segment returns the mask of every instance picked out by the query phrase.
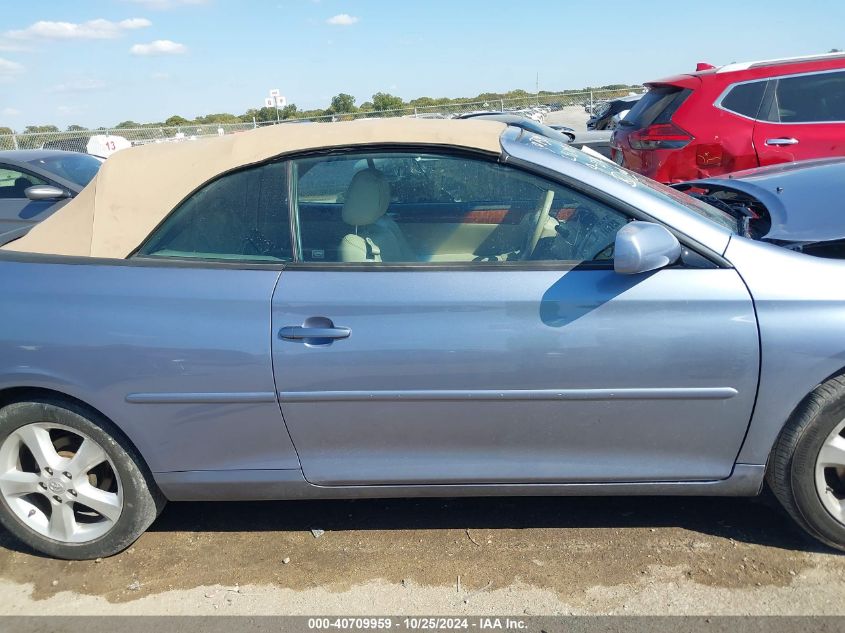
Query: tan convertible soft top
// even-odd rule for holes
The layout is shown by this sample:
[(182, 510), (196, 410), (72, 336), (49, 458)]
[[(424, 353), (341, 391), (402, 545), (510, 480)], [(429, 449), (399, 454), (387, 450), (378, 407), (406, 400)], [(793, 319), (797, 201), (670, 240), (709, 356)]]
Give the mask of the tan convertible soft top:
[(2, 247), (8, 250), (76, 256), (126, 258), (140, 245), (160, 222), (190, 193), (220, 174), (281, 155), (310, 149), (375, 144), (426, 144), (472, 148), (496, 154), (501, 152), (499, 137), (505, 128), (505, 124), (489, 121), (421, 120), (415, 119), (383, 119), (336, 123), (275, 125), (247, 132), (208, 139), (175, 143), (153, 144), (120, 151), (106, 161), (95, 178), (78, 197), (30, 231), (27, 235)]

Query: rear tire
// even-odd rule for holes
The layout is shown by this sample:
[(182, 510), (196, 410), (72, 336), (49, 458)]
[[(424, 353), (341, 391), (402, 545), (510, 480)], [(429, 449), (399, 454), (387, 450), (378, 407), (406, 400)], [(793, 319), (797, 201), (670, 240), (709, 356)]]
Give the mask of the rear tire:
[(102, 416), (76, 405), (55, 400), (42, 400), (13, 403), (0, 409), (0, 523), (14, 535), (33, 549), (56, 558), (80, 560), (111, 556), (127, 548), (147, 529), (164, 507), (165, 501), (136, 450), (117, 428)]
[(778, 501), (799, 525), (812, 536), (830, 547), (845, 551), (845, 449), (840, 452), (839, 447), (845, 448), (845, 375), (831, 379), (819, 386), (803, 400), (782, 431), (772, 451), (767, 472), (767, 482)]

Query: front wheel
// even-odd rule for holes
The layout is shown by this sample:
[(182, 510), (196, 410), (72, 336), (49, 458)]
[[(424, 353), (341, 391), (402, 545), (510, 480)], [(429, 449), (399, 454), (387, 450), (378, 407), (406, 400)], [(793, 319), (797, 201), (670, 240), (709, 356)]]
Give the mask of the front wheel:
[(51, 556), (66, 559), (85, 559), (109, 556), (122, 551), (137, 539), (155, 519), (164, 504), (164, 499), (144, 469), (136, 451), (108, 421), (72, 405), (46, 400), (14, 403), (0, 409), (0, 522), (13, 534), (32, 548)]
[(815, 389), (799, 406), (782, 432), (772, 452), (767, 475), (768, 484), (787, 512), (811, 535), (831, 547), (845, 551), (845, 375), (829, 380)]

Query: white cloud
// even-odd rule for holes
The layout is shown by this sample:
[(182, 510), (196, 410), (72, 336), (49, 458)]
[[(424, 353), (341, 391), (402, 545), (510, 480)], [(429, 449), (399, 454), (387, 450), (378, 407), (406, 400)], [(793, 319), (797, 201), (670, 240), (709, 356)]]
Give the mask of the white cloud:
[(0, 41), (0, 52), (27, 52), (31, 50), (24, 46), (14, 43)]
[(50, 92), (61, 93), (65, 93), (88, 92), (100, 90), (106, 87), (106, 81), (99, 79), (78, 79), (55, 85)]
[(0, 78), (5, 77), (10, 77), (21, 73), (24, 69), (21, 64), (0, 57)]
[(187, 47), (183, 44), (167, 40), (156, 40), (147, 44), (136, 44), (131, 47), (130, 52), (134, 55), (142, 56), (161, 55), (182, 54), (187, 52)]
[(134, 30), (151, 26), (151, 22), (144, 18), (132, 18), (116, 22), (103, 19), (97, 19), (86, 22), (80, 23), (49, 21), (38, 21), (24, 29), (7, 31), (4, 35), (9, 38), (20, 40), (42, 39), (61, 40), (79, 40), (112, 39), (120, 37), (127, 31)]
[(14, 108), (10, 107), (4, 107), (0, 112), (0, 116), (9, 117), (18, 117), (21, 113), (20, 111)]
[(347, 14), (338, 14), (326, 20), (326, 23), (331, 25), (348, 26), (352, 25), (358, 22), (360, 18)]
[(159, 81), (164, 81), (170, 79), (170, 74), (166, 72), (153, 72), (150, 76), (151, 79)]
[(130, 2), (141, 5), (149, 9), (156, 10), (167, 10), (179, 6), (195, 6), (207, 4), (209, 0), (127, 0)]

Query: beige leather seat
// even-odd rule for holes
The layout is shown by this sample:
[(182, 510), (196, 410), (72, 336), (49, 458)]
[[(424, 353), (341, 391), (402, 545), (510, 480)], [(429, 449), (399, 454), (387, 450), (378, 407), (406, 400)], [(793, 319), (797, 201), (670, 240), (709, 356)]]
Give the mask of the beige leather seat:
[(347, 190), (341, 217), (345, 223), (354, 227), (354, 232), (346, 235), (342, 240), (339, 249), (340, 262), (415, 262), (417, 258), (395, 221), (385, 216), (390, 203), (390, 187), (382, 172), (373, 168), (367, 168), (355, 174)]

